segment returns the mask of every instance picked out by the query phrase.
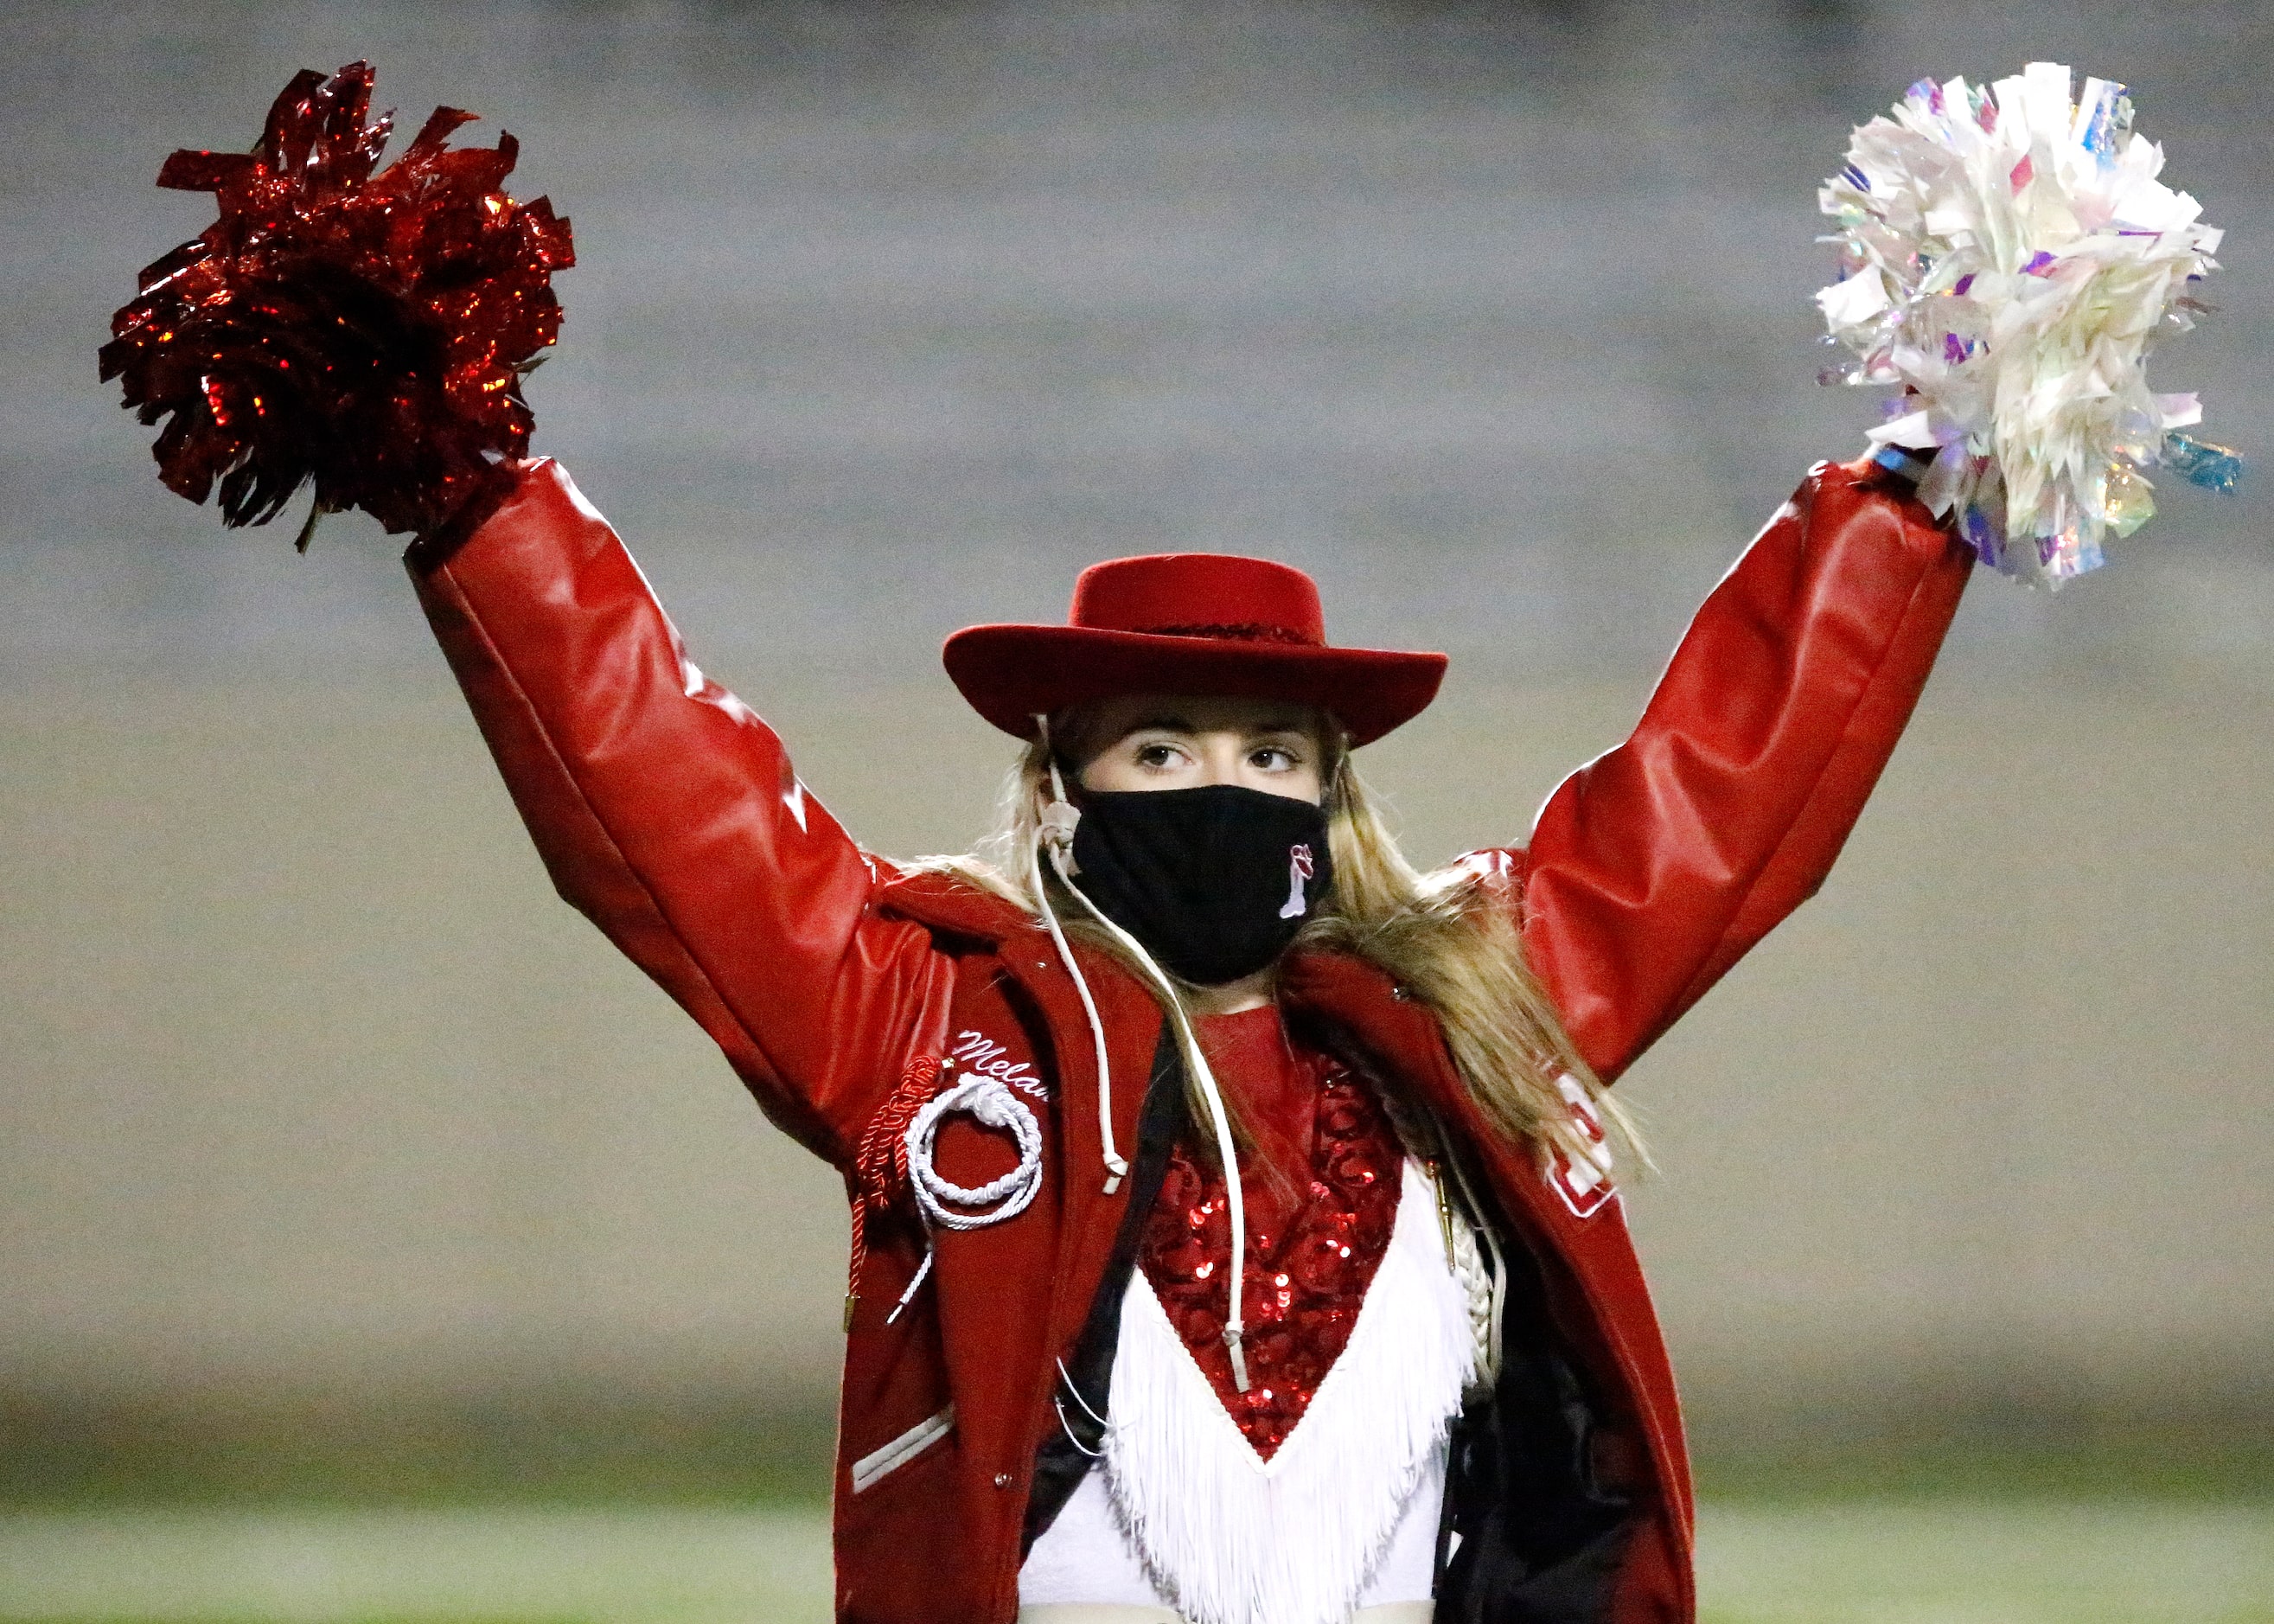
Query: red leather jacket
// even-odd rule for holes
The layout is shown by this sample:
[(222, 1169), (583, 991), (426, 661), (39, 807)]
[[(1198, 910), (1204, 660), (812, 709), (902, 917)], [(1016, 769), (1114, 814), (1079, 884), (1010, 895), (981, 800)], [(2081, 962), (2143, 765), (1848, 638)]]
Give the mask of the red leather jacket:
[[(555, 464), (535, 462), (471, 534), (410, 555), (418, 594), (557, 888), (704, 1026), (773, 1122), (848, 1175), (865, 1127), (912, 1060), (970, 1040), (1045, 1094), (1043, 1192), (1012, 1221), (939, 1237), (934, 1278), (892, 1325), (885, 1316), (922, 1257), (912, 1225), (878, 1225), (846, 1350), (834, 1516), (839, 1615), (844, 1620), (999, 1624), (1014, 1619), (1022, 1530), (1040, 1449), (1055, 1435), (1054, 1383), (1109, 1275), (1120, 1219), (1142, 1182), (1103, 1193), (1093, 1044), (1073, 985), (1031, 917), (941, 875), (904, 873), (863, 852), (802, 789), (778, 738), (752, 711), (697, 669), (620, 540)], [(1967, 578), (1969, 555), (1865, 466), (1818, 465), (1706, 601), (1629, 741), (1567, 779), (1543, 808), (1526, 848), (1502, 852), (1531, 961), (1596, 1073), (1613, 1079), (1756, 941), (1820, 884), (1909, 714)], [(1457, 1077), (1433, 1016), (1367, 963), (1314, 955), (1284, 963), (1280, 992), (1425, 1103), (1484, 1180), (1534, 1270), (1510, 1346), (1542, 1351), (1455, 1480), (1467, 1562), (1440, 1581), (1440, 1619), (1690, 1620), (1689, 1474), (1668, 1362), (1619, 1203), (1570, 1204), (1549, 1184), (1532, 1148), (1495, 1137)], [(1163, 1023), (1151, 997), (1109, 961), (1084, 955), (1118, 1079), (1148, 1076)], [(949, 1128), (937, 1149), (941, 1172), (975, 1183), (1000, 1151), (977, 1130)], [(1117, 1140), (1137, 1145), (1144, 1090), (1118, 1086)], [(1538, 1462), (1577, 1445), (1577, 1463), (1550, 1482)], [(1585, 1419), (1544, 1442), (1540, 1424), (1575, 1414)]]

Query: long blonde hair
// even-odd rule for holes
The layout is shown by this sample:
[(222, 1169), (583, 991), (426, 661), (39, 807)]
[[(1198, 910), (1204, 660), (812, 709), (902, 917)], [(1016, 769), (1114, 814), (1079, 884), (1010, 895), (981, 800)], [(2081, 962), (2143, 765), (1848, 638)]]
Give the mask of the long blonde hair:
[[(1324, 781), (1333, 886), (1299, 933), (1293, 946), (1342, 952), (1378, 967), (1436, 1016), (1457, 1072), (1488, 1122), (1502, 1134), (1585, 1165), (1614, 1144), (1632, 1159), (1648, 1162), (1637, 1126), (1581, 1058), (1526, 961), (1505, 881), (1480, 867), (1457, 863), (1424, 874), (1404, 857), (1379, 804), (1329, 721)], [(1040, 812), (1050, 795), (1050, 745), (1031, 741), (1004, 782), (997, 827), (968, 854), (916, 859), (906, 868), (952, 873), (1033, 913), (1036, 885), (1047, 886), (1065, 931), (1122, 963), (1143, 985), (1153, 986), (1118, 942), (1087, 919), (1058, 876), (1036, 858)], [(1558, 1081), (1572, 1077), (1593, 1107), (1606, 1137), (1600, 1141), (1577, 1119)], [(1070, 759), (1065, 746), (1082, 738), (1084, 717), (1052, 719), (1062, 765)], [(1225, 1097), (1237, 1137), (1245, 1143), (1233, 1099)]]

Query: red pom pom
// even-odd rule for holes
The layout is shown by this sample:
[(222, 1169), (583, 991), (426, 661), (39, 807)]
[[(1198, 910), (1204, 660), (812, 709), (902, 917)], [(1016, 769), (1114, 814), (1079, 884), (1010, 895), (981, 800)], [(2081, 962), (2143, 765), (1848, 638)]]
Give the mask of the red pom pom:
[(509, 133), (493, 148), (446, 149), (448, 135), (474, 115), (438, 108), (405, 152), (374, 175), (394, 116), (366, 123), (373, 70), (358, 61), (329, 78), (304, 70), (273, 104), (260, 144), (250, 155), (176, 151), (160, 171), (160, 186), (216, 193), (221, 218), (202, 235), (143, 270), (139, 297), (118, 311), (100, 359), (102, 379), (124, 378), (124, 401), (147, 426), (169, 417), (153, 448), (168, 487), (202, 503), (217, 479), (226, 524), (267, 523), (305, 481), (315, 483), (313, 513), (362, 507), (392, 532), (433, 530), (485, 481), (495, 463), (525, 452), (533, 420), (519, 381), (556, 336), (561, 313), (549, 278), (575, 262), (570, 229), (543, 198), (521, 205), (500, 189), (518, 153)]

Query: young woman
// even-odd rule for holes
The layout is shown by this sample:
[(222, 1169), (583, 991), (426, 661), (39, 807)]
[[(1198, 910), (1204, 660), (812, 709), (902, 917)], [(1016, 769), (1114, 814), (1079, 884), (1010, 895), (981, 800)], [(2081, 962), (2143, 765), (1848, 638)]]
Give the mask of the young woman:
[(1206, 555), (1115, 560), (1084, 573), (1065, 626), (977, 626), (948, 640), (947, 671), (982, 715), (1026, 743), (996, 839), (974, 857), (896, 865), (861, 850), (806, 791), (767, 726), (695, 668), (618, 539), (554, 464), (519, 465), (479, 509), (413, 548), (409, 561), (427, 612), (558, 888), (704, 1025), (773, 1120), (845, 1175), (855, 1225), (834, 1513), (840, 1618), (903, 1624), (1562, 1620), (1625, 1624), (1691, 1618), (1690, 1485), (1671, 1376), (1615, 1189), (1616, 1119), (1602, 1090), (1824, 877), (1905, 722), (1957, 602), (1971, 560), (1881, 467), (1818, 465), (1707, 600), (1629, 741), (1566, 781), (1522, 843), (1417, 874), (1382, 827), (1350, 759), (1433, 699), (1443, 656), (1331, 646), (1310, 579), (1276, 563)]

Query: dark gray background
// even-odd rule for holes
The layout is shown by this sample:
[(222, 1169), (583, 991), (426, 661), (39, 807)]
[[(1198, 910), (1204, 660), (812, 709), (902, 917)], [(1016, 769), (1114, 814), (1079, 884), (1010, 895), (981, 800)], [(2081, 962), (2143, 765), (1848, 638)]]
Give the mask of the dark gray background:
[(1709, 1462), (1797, 1411), (1945, 1437), (1962, 1416), (2014, 1415), (2064, 1442), (2091, 1420), (2220, 1418), (2224, 1440), (2274, 1437), (2274, 549), (2269, 549), (2270, 23), (2255, 5), (1612, 4), (241, 5), (12, 8), (0, 82), (0, 1388), (92, 1403), (253, 1404), (286, 1392), (496, 1394), (571, 1379), (684, 1407), (828, 1416), (846, 1238), (839, 1182), (763, 1124), (702, 1035), (548, 891), (381, 535), (348, 515), (294, 558), (296, 519), (240, 533), (168, 494), (93, 358), (138, 268), (210, 219), (210, 201), (149, 185), (175, 146), (244, 147), (292, 71), (368, 57), (408, 123), (449, 101), (523, 139), (522, 194), (548, 192), (577, 230), (562, 346), (531, 384), (538, 434), (625, 532), (704, 664), (784, 729), (809, 786), (883, 851), (958, 849), (979, 832), (1010, 746), (966, 711), (937, 668), (939, 638), (968, 621), (1059, 617), (1076, 569), (1113, 553), (1191, 546), (1262, 551), (1316, 571), (1338, 640), (1449, 649), (1441, 702), (1366, 756), (1421, 860), (1516, 838), (1556, 776), (1622, 736), (1691, 608), (1812, 460), (1859, 449), (1874, 397), (1816, 385), (1817, 187), (1858, 122), (1923, 73), (1999, 76), (2041, 57), (2128, 81), (2179, 184), (2230, 230), (2215, 322), (2157, 358), (2157, 387), (2202, 393), (2208, 434), (2255, 459), (2240, 499), (2172, 487), (2155, 525), (2058, 597), (1978, 580), (1919, 715), (1825, 894), (1759, 948), (1625, 1080), (1666, 1171), (1629, 1184), (1633, 1217)]
[[(90, 662), (152, 673), (342, 673), (426, 661), (381, 540), (360, 517), (332, 521), (310, 562), (282, 556), (293, 523), (234, 536), (155, 484), (140, 431), (93, 380), (93, 351), (138, 267), (210, 218), (209, 200), (148, 185), (173, 146), (241, 147), (291, 71), (367, 56), (410, 125), (437, 101), (469, 106), (523, 139), (522, 194), (546, 192), (574, 221), (583, 264), (562, 276), (564, 342), (531, 388), (539, 434), (625, 532), (701, 650), (748, 683), (795, 661), (872, 683), (926, 674), (940, 636), (968, 620), (1058, 616), (1074, 570), (1113, 553), (1189, 547), (1270, 552), (1321, 574), (1338, 638), (1449, 648), (1458, 678), (1622, 671), (1659, 659), (1698, 595), (1813, 458), (1854, 453), (1877, 394), (1818, 387), (1811, 291), (1831, 275), (1812, 200), (1849, 131), (1924, 72), (1992, 77), (2045, 57), (2128, 81), (2170, 170), (2231, 233), (2216, 322), (2159, 358), (2158, 387), (2202, 392), (2210, 435), (2255, 454), (2268, 444), (2269, 11), (2252, 5), (1561, 3), (1528, 4), (149, 5), (14, 7), (0, 86), (11, 129), (0, 183), (0, 672), (34, 680)], [(1978, 591), (1955, 640), (1962, 661), (2120, 676), (2206, 659), (2229, 678), (2263, 681), (2274, 593), (2263, 479), (2232, 502), (2180, 487), (2109, 575), (2052, 600)]]

